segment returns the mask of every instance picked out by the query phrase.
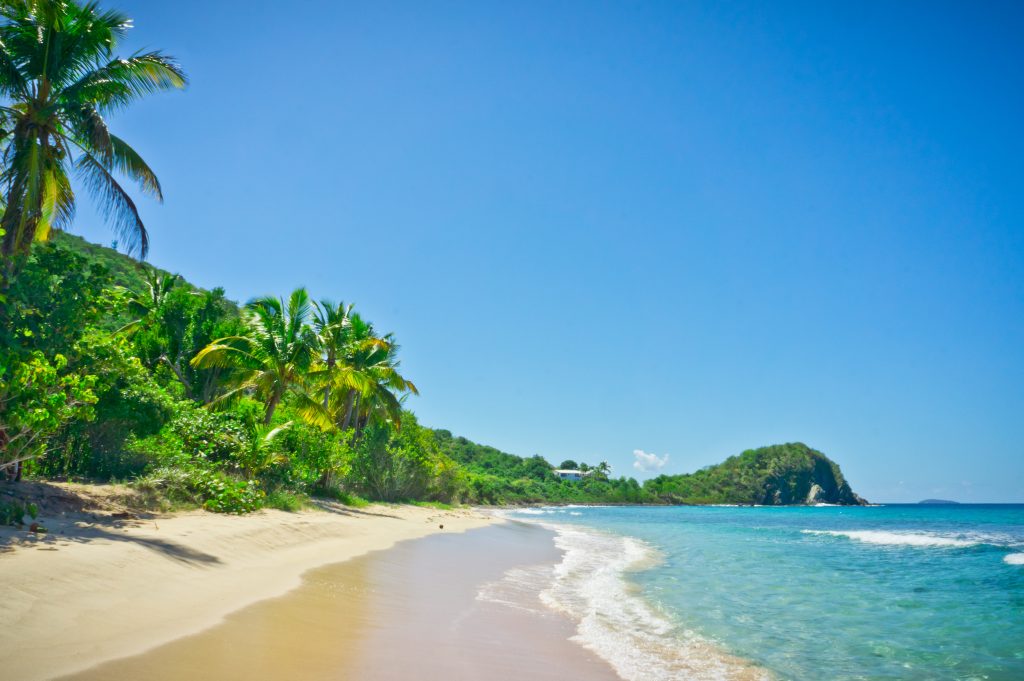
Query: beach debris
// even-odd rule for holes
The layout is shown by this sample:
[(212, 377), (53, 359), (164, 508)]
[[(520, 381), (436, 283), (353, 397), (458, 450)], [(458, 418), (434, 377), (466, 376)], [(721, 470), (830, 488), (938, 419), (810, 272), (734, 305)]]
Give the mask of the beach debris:
[(439, 525), (439, 529), (443, 530), (445, 525), (441, 524)]

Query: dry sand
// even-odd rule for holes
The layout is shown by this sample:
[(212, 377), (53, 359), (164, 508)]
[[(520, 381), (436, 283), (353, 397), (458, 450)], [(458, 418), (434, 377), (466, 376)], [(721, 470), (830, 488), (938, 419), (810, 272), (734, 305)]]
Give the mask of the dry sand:
[(218, 624), (225, 616), (255, 602), (280, 595), (300, 585), (302, 574), (313, 568), (343, 561), (392, 546), (397, 542), (439, 532), (460, 532), (498, 522), (491, 516), (471, 510), (444, 511), (412, 506), (372, 506), (361, 509), (326, 504), (323, 509), (294, 513), (266, 510), (244, 516), (217, 515), (201, 511), (142, 519), (94, 518), (80, 514), (61, 520), (47, 519), (48, 535), (34, 538), (23, 530), (0, 529), (0, 582), (5, 586), (0, 618), (0, 677), (21, 681), (45, 679), (80, 671), (108, 660), (134, 655)]

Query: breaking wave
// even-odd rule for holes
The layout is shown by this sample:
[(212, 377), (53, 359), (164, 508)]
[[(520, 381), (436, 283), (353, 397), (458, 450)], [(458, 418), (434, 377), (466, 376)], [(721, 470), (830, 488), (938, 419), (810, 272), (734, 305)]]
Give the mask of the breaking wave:
[(1004, 562), (1011, 565), (1024, 565), (1024, 553), (1012, 553), (1004, 556)]
[(940, 535), (931, 533), (905, 531), (847, 530), (842, 531), (820, 530), (801, 530), (804, 534), (842, 537), (871, 544), (897, 546), (936, 547), (963, 548), (979, 545), (983, 542), (972, 539)]
[(553, 566), (536, 566), (509, 570), (500, 581), (483, 586), (477, 598), (528, 610), (540, 606), (564, 614), (577, 625), (572, 640), (604, 658), (625, 681), (670, 681), (680, 679), (750, 680), (771, 678), (766, 671), (745, 660), (729, 655), (713, 642), (681, 626), (641, 596), (637, 588), (628, 579), (628, 574), (658, 565), (661, 556), (653, 547), (638, 539), (572, 526), (539, 522), (543, 526), (554, 531), (556, 545), (564, 554), (561, 562)]

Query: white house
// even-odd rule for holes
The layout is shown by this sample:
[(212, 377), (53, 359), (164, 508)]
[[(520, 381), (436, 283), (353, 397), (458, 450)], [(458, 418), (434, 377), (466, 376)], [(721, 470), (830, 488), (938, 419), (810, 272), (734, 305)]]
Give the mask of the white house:
[(560, 479), (574, 481), (580, 481), (585, 477), (590, 475), (593, 471), (581, 471), (573, 469), (556, 469), (552, 472)]

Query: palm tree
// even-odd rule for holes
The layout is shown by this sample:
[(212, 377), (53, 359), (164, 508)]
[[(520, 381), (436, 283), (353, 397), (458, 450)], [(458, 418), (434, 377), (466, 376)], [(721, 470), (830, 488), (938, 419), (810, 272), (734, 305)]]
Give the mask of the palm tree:
[(344, 356), (350, 344), (352, 327), (351, 318), (353, 305), (335, 304), (327, 300), (323, 300), (318, 303), (314, 302), (313, 327), (316, 332), (323, 365), (322, 372), (324, 386), (323, 408), (327, 409), (329, 405), (332, 383), (345, 382), (345, 377), (338, 377), (339, 370), (349, 369), (344, 365), (339, 366), (338, 359)]
[(395, 392), (401, 395), (408, 392), (418, 394), (415, 385), (400, 375), (398, 368), (397, 353), (399, 349), (392, 334), (377, 336), (372, 324), (364, 320), (357, 314), (351, 314), (350, 319), (350, 330), (349, 343), (344, 358), (344, 363), (351, 368), (351, 377), (343, 407), (338, 414), (341, 418), (339, 425), (343, 431), (353, 426), (359, 431), (371, 415), (389, 414), (396, 423), (400, 423), (401, 404)]
[(296, 393), (304, 397), (308, 373), (313, 363), (317, 345), (315, 334), (308, 323), (313, 308), (305, 288), (297, 288), (286, 301), (271, 297), (255, 299), (246, 304), (244, 321), (246, 329), (244, 334), (217, 339), (199, 352), (190, 363), (195, 368), (223, 367), (236, 369), (236, 385), (218, 400), (229, 400), (249, 391), (254, 392), (265, 404), (264, 423), (269, 425), (277, 407), (288, 393)]
[(181, 275), (162, 272), (154, 268), (144, 270), (145, 291), (129, 291), (127, 306), (128, 312), (136, 318), (120, 328), (118, 332), (131, 332), (135, 330), (148, 319), (153, 317), (161, 308), (169, 295), (182, 280)]
[[(390, 421), (400, 428), (402, 405), (409, 394), (418, 395), (419, 391), (413, 382), (405, 378), (399, 371), (400, 363), (397, 358), (399, 348), (392, 334), (388, 334), (381, 338), (382, 343), (371, 349), (364, 358), (364, 374), (369, 380), (366, 388), (356, 398), (356, 419), (355, 424), (357, 440), (363, 426), (371, 422)], [(359, 406), (360, 398), (363, 403), (361, 412)]]
[(378, 336), (371, 323), (352, 311), (352, 306), (336, 306), (321, 302), (315, 315), (314, 327), (318, 330), (320, 362), (309, 374), (310, 381), (317, 386), (318, 395), (323, 391), (320, 400), (297, 399), (298, 410), (306, 421), (342, 431), (356, 427), (356, 439), (363, 426), (372, 421), (390, 421), (400, 426), (402, 401), (409, 394), (418, 394), (416, 386), (399, 373), (398, 347), (392, 335)]
[(95, 2), (80, 4), (72, 0), (6, 0), (0, 4), (0, 134), (3, 166), (0, 183), (4, 205), (0, 225), (3, 234), (0, 250), (12, 271), (13, 256), (27, 252), (33, 240), (47, 240), (52, 230), (68, 228), (74, 214), (76, 200), (69, 175), (76, 173), (85, 189), (97, 199), (121, 242), (144, 258), (148, 249), (148, 236), (136, 205), (115, 176), (122, 175), (136, 182), (143, 192), (162, 200), (161, 186), (154, 172), (131, 146), (108, 130), (104, 116), (152, 93), (186, 87), (186, 76), (172, 59), (157, 51), (138, 53), (124, 59), (114, 56), (115, 47), (132, 25), (130, 18), (117, 11), (99, 9)]

